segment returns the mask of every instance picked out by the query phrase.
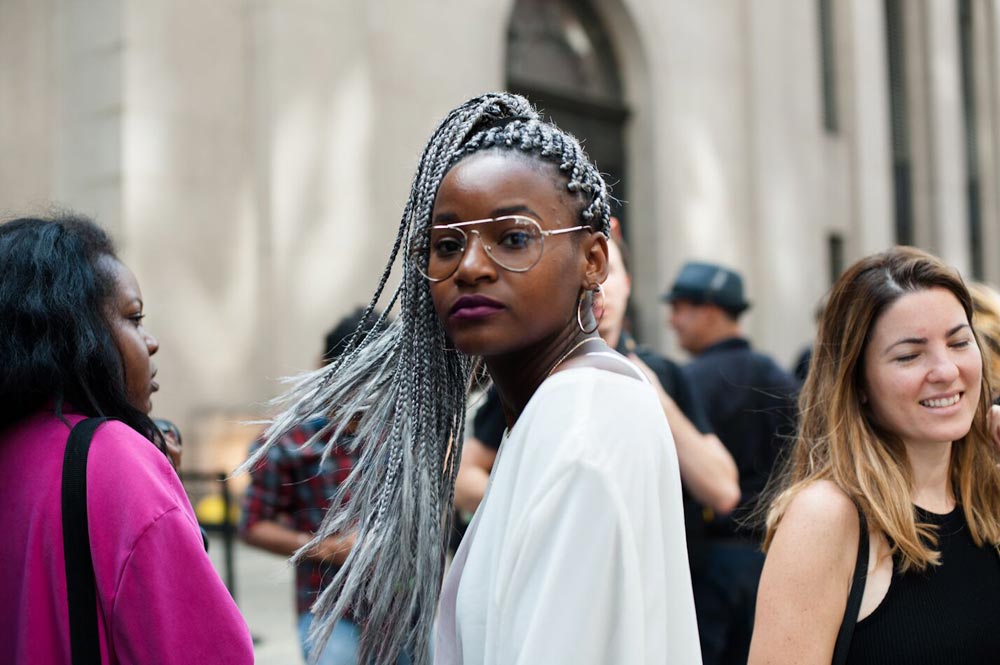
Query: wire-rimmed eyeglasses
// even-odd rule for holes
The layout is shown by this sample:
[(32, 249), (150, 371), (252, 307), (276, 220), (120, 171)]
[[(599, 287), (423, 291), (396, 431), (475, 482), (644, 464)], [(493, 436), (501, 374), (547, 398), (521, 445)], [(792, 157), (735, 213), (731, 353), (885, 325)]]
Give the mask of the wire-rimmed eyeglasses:
[(428, 251), (426, 267), (418, 257), (416, 263), (421, 274), (431, 282), (439, 282), (447, 279), (457, 270), (474, 235), (478, 237), (487, 255), (499, 266), (511, 272), (526, 272), (540, 261), (544, 248), (544, 240), (547, 236), (564, 234), (585, 229), (592, 232), (591, 226), (581, 225), (563, 229), (543, 230), (534, 219), (517, 215), (430, 226), (414, 238), (414, 253), (426, 247)]

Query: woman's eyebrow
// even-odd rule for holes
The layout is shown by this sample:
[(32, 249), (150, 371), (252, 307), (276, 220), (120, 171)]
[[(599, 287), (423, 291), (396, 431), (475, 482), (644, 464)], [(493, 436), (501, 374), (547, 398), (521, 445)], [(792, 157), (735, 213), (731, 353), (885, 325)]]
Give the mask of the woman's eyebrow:
[[(928, 339), (924, 337), (909, 337), (898, 340), (887, 347), (886, 348), (883, 353), (887, 353), (895, 346), (903, 344), (928, 344)], [(961, 324), (957, 325), (948, 331), (945, 336), (946, 338), (954, 335), (969, 325), (966, 322)]]
[(519, 204), (517, 205), (494, 209), (492, 212), (492, 217), (499, 217), (518, 214), (522, 213), (526, 213), (541, 220), (541, 216), (526, 205)]
[(435, 215), (433, 219), (433, 223), (438, 224), (445, 224), (454, 223), (462, 220), (455, 213), (449, 212), (443, 212)]
[[(527, 205), (521, 204), (514, 205), (493, 209), (488, 217), (483, 219), (490, 219), (519, 214), (527, 214), (541, 221), (542, 217)], [(449, 224), (467, 221), (476, 221), (474, 220), (465, 220), (461, 218), (453, 212), (447, 211), (436, 214), (433, 218), (433, 224)]]
[(962, 323), (957, 325), (947, 332), (946, 337), (950, 337), (957, 333), (963, 329), (969, 327), (969, 323)]
[(886, 354), (896, 346), (904, 344), (916, 344), (920, 345), (927, 344), (928, 340), (927, 338), (908, 337), (908, 338), (899, 339), (886, 347), (883, 353)]

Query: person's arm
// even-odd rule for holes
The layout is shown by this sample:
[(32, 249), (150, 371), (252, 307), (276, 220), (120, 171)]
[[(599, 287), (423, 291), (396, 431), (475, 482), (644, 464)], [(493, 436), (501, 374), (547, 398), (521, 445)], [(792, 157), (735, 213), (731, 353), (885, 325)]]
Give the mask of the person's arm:
[[(280, 555), (290, 556), (313, 539), (313, 534), (293, 529), (273, 520), (260, 520), (244, 531), (243, 540), (249, 544)], [(338, 566), (343, 564), (356, 542), (356, 531), (347, 534), (330, 536), (322, 540), (307, 552), (308, 559), (331, 563)]]
[(720, 514), (728, 514), (738, 505), (741, 497), (737, 466), (730, 453), (714, 434), (702, 434), (681, 411), (666, 392), (653, 371), (635, 355), (631, 354), (630, 359), (647, 375), (657, 394), (675, 441), (681, 478), (685, 488), (697, 500)]
[(460, 464), (455, 483), (455, 505), (459, 510), (471, 513), (475, 512), (483, 498), (489, 481), (489, 475), (496, 458), (496, 450), (490, 448), (473, 436), (468, 436), (464, 442)]
[(157, 518), (146, 528), (127, 554), (119, 578), (111, 607), (104, 608), (118, 662), (175, 665), (198, 663), (249, 664), (254, 662), (252, 642), (246, 623), (204, 550), (200, 531), (195, 520), (180, 507), (176, 507)]
[[(265, 456), (251, 471), (251, 481), (243, 498), (243, 514), (240, 530), (241, 537), (247, 544), (281, 555), (290, 556), (313, 539), (312, 533), (291, 528), (281, 522), (281, 516), (290, 514), (295, 480), (290, 470), (292, 464), (287, 458), (279, 443), (271, 448)], [(352, 533), (332, 536), (323, 540), (308, 553), (310, 559), (342, 565), (354, 545), (356, 534)], [(260, 444), (259, 440), (251, 450), (251, 454)]]
[(185, 663), (253, 664), (253, 648), (247, 625), (205, 551), (202, 532), (178, 475), (163, 454), (152, 443), (121, 422), (113, 421), (103, 424), (95, 433), (88, 456), (87, 499), (91, 514), (90, 535), (97, 592), (114, 662), (178, 665)]
[(777, 529), (767, 555), (758, 590), (755, 623), (748, 665), (828, 665), (831, 661), (835, 643), (845, 610), (854, 568), (860, 534), (857, 509), (848, 497), (830, 481), (818, 481), (799, 492), (788, 507)]

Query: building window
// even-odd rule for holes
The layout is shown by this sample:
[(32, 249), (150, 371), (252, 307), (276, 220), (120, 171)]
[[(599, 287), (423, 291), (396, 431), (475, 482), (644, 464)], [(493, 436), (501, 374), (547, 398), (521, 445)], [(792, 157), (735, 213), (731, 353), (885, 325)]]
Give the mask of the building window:
[[(624, 129), (628, 114), (623, 98), (623, 87), (616, 58), (609, 35), (593, 6), (585, 0), (517, 0), (512, 13), (508, 33), (506, 72), (508, 90), (525, 96), (558, 125), (581, 139), (587, 153), (605, 176), (616, 200), (627, 200), (627, 183), (625, 170)], [(622, 229), (627, 238), (626, 213), (614, 202), (612, 213), (622, 219)]]
[(962, 92), (965, 130), (965, 148), (967, 180), (968, 232), (972, 275), (977, 279), (983, 279), (984, 263), (980, 192), (980, 183), (975, 83), (975, 71), (973, 20), (973, 8), (971, 0), (958, 0)]
[(839, 121), (837, 105), (836, 70), (836, 56), (834, 22), (832, 0), (818, 0), (819, 37), (822, 93), (822, 107), (824, 128), (830, 133), (837, 133), (839, 129)]
[(912, 172), (906, 72), (904, 22), (904, 0), (885, 0), (886, 37), (888, 60), (889, 87), (895, 209), (896, 243), (912, 245), (914, 241), (912, 191)]
[(832, 286), (842, 273), (845, 267), (845, 259), (844, 240), (842, 234), (838, 233), (830, 233), (827, 240), (828, 250), (828, 260), (829, 282)]

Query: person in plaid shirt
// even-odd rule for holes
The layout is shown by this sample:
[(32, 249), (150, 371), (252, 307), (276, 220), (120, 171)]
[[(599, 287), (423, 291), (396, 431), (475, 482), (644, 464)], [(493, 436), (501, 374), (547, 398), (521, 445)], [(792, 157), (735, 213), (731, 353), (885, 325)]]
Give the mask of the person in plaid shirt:
[[(289, 556), (312, 540), (339, 486), (352, 470), (357, 457), (348, 452), (346, 444), (353, 434), (347, 433), (335, 445), (326, 461), (321, 461), (326, 442), (315, 442), (307, 446), (306, 442), (327, 423), (319, 418), (300, 424), (280, 439), (251, 471), (251, 481), (243, 500), (243, 516), (240, 529), (243, 539), (249, 544), (276, 553)], [(310, 653), (307, 638), (313, 617), (310, 607), (351, 551), (355, 538), (354, 532), (327, 538), (310, 552), (307, 559), (296, 566), (296, 606), (299, 636), (304, 655), (308, 660)], [(324, 665), (354, 665), (357, 661), (357, 646), (361, 631), (353, 617), (339, 621), (318, 662)], [(359, 324), (363, 310), (359, 309), (339, 323), (327, 336), (323, 363), (332, 362)], [(263, 443), (259, 439), (251, 447), (251, 456)], [(400, 664), (408, 663), (409, 659), (401, 658)]]

